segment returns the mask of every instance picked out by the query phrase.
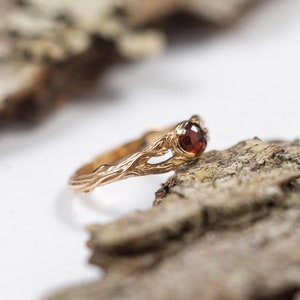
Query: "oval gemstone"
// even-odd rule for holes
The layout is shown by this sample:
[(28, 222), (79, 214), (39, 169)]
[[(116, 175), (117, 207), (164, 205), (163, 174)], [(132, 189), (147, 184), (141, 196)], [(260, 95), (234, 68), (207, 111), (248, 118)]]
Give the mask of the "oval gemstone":
[(199, 155), (205, 150), (207, 143), (206, 134), (198, 124), (193, 123), (189, 122), (184, 128), (186, 132), (181, 136), (179, 138), (179, 144), (181, 148), (185, 151), (189, 153), (193, 153), (197, 155)]

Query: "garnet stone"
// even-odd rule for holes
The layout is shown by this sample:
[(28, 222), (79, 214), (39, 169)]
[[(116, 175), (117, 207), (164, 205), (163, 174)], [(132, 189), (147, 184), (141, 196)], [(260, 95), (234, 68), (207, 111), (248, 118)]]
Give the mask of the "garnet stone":
[(182, 149), (187, 152), (197, 154), (195, 155), (199, 155), (205, 150), (207, 143), (206, 134), (199, 125), (195, 123), (189, 122), (184, 128), (186, 132), (184, 134), (179, 137), (179, 144)]

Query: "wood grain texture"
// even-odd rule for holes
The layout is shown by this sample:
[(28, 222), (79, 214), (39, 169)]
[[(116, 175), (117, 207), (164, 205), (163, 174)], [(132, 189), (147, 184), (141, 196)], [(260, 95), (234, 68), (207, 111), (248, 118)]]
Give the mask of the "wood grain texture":
[(180, 168), (173, 177), (168, 180), (157, 193), (153, 207), (145, 211), (134, 212), (113, 223), (104, 225), (96, 224), (89, 227), (91, 238), (88, 244), (92, 251), (91, 262), (102, 267), (106, 271), (103, 279), (92, 283), (71, 288), (51, 296), (47, 300), (146, 299), (231, 299), (256, 299), (260, 300), (275, 299), (299, 299), (300, 293), (300, 141), (264, 143), (258, 139), (251, 139), (240, 143), (225, 151), (212, 151), (204, 154), (197, 162)]

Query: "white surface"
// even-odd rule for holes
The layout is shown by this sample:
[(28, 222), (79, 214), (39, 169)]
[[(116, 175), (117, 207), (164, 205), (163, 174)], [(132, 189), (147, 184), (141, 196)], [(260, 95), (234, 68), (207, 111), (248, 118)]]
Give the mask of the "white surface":
[(89, 253), (85, 246), (87, 238), (83, 225), (93, 222), (105, 222), (134, 209), (149, 207), (160, 184), (168, 175), (132, 179), (104, 187), (93, 194), (92, 199), (76, 199), (65, 188), (68, 177), (78, 166), (97, 153), (132, 139), (155, 125), (169, 125), (187, 118), (198, 112), (205, 120), (210, 133), (209, 149), (222, 149), (243, 139), (257, 136), (263, 139), (279, 138), (292, 139), (300, 136), (299, 114), (300, 110), (300, 67), (300, 1), (294, 0), (268, 1), (255, 8), (234, 26), (222, 31), (182, 44), (175, 45), (159, 57), (138, 63), (116, 68), (108, 74), (97, 90), (80, 100), (70, 103), (38, 127), (30, 128), (6, 128), (0, 131), (0, 180), (1, 184), (0, 237), (0, 282), (1, 300), (38, 299), (50, 292), (64, 286), (87, 281), (98, 277), (98, 270), (86, 263)]

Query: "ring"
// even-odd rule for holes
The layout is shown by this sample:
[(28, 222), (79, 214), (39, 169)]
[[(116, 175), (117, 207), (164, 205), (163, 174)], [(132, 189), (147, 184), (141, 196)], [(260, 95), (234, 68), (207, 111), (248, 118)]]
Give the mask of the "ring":
[[(113, 182), (135, 176), (140, 176), (152, 174), (159, 174), (174, 170), (179, 166), (189, 161), (195, 160), (202, 154), (206, 147), (207, 143), (207, 130), (203, 126), (199, 116), (193, 116), (188, 120), (179, 123), (175, 126), (159, 130), (152, 130), (146, 133), (140, 138), (98, 156), (88, 163), (84, 165), (73, 174), (69, 181), (69, 186), (73, 189), (82, 192), (90, 192), (95, 188)], [(160, 162), (152, 163), (149, 160), (153, 158), (162, 156), (171, 151), (172, 156)]]

